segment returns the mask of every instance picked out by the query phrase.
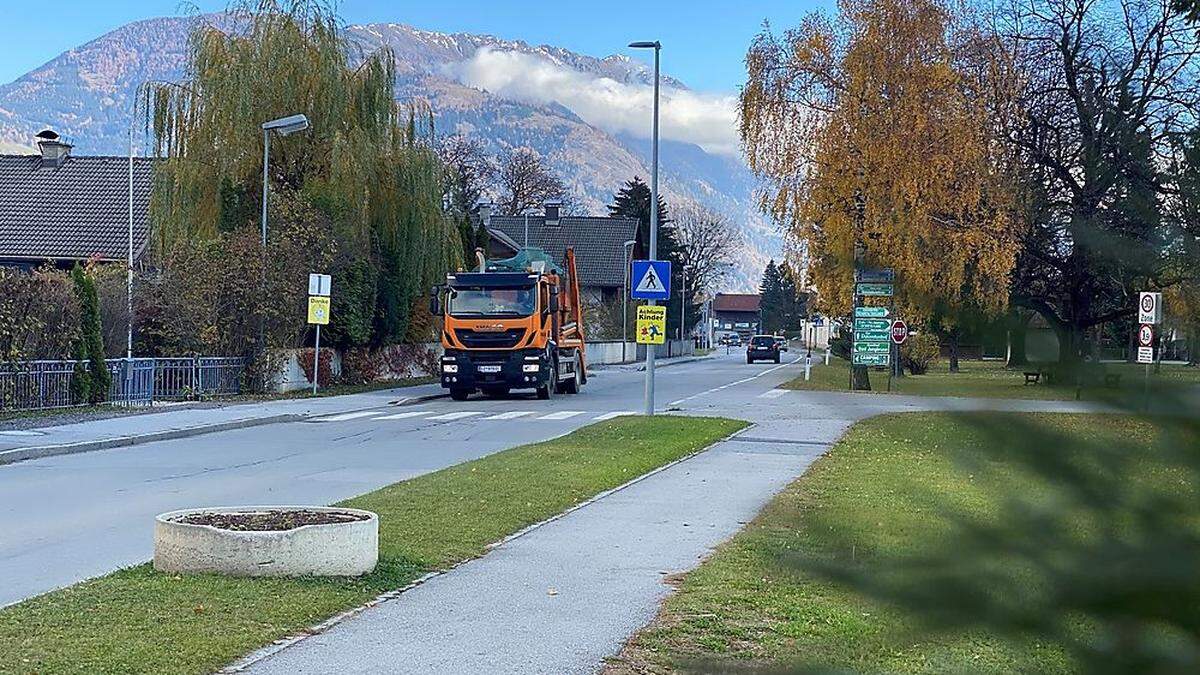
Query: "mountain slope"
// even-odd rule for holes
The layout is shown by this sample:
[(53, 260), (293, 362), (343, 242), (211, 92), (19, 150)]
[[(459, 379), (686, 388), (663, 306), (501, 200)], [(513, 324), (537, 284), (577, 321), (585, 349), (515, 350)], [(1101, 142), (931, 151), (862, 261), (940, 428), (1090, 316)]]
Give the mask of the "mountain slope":
[[(432, 33), (401, 24), (370, 24), (345, 28), (359, 55), (387, 46), (397, 60), (397, 98), (402, 102), (426, 99), (434, 108), (439, 133), (465, 133), (482, 139), (492, 153), (525, 144), (538, 150), (562, 176), (583, 210), (600, 213), (621, 184), (635, 175), (649, 176), (649, 142), (640, 134), (584, 121), (598, 115), (594, 103), (571, 98), (579, 86), (617, 91), (613, 106), (621, 108), (621, 95), (640, 95), (653, 76), (643, 63), (618, 55), (600, 59), (552, 46), (537, 46), (480, 35)], [(199, 21), (228, 26), (231, 20), (221, 14), (187, 18), (157, 18), (131, 23), (61, 55), (41, 67), (0, 88), (0, 148), (30, 147), (33, 133), (50, 126), (76, 144), (77, 152), (91, 154), (123, 154), (126, 150), (132, 99), (139, 83), (148, 80), (180, 81), (185, 73), (189, 33)], [(729, 286), (740, 289), (754, 288), (767, 257), (781, 257), (780, 237), (753, 205), (754, 180), (738, 158), (709, 152), (694, 143), (666, 140), (661, 145), (660, 161), (663, 193), (668, 202), (695, 201), (717, 210), (744, 233), (745, 248)], [(545, 90), (529, 91), (529, 82), (492, 92), (478, 83), (480, 54), (502, 59), (521, 59), (516, 67), (546, 67)], [(686, 93), (684, 84), (665, 76), (664, 86)], [(601, 110), (601, 117), (619, 117), (623, 110)], [(558, 82), (577, 87), (555, 91)]]

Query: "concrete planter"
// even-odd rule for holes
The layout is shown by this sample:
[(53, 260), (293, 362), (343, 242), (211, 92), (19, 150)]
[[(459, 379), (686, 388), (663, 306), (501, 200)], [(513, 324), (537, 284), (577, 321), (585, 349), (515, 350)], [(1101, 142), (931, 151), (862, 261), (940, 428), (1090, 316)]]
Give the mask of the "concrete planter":
[[(357, 576), (373, 571), (378, 559), (378, 515), (357, 509), (302, 506), (251, 506), (190, 509), (169, 512), (156, 516), (154, 566), (156, 570), (171, 573), (190, 573), (213, 572), (236, 576)], [(305, 525), (293, 529), (273, 531), (236, 531), (207, 525), (181, 522), (186, 516), (198, 514), (233, 514), (288, 510), (349, 513), (368, 517), (362, 520), (341, 523)]]

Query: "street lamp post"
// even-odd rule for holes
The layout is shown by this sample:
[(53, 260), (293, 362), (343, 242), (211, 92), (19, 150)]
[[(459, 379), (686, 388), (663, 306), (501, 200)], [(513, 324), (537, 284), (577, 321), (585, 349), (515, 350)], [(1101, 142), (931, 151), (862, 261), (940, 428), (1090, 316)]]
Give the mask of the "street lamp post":
[[(654, 261), (657, 255), (658, 201), (659, 121), (660, 77), (660, 61), (661, 43), (657, 41), (641, 41), (630, 43), (629, 47), (637, 49), (654, 49), (653, 111), (652, 126), (652, 156), (650, 210), (649, 259)], [(652, 345), (647, 345), (646, 354), (645, 394), (645, 414), (653, 416), (654, 412), (655, 353)], [(649, 300), (651, 306), (658, 304), (653, 300)]]
[(627, 309), (629, 296), (630, 274), (630, 260), (632, 251), (632, 247), (636, 244), (636, 240), (629, 240), (623, 243), (624, 257), (624, 279), (622, 303), (622, 363), (626, 362), (627, 336)]
[[(265, 295), (266, 279), (266, 255), (268, 224), (269, 164), (269, 153), (270, 135), (273, 130), (283, 136), (309, 129), (309, 121), (304, 114), (297, 114), (262, 123), (264, 153), (263, 158), (263, 184), (261, 210), (261, 258), (260, 289)], [(258, 351), (260, 358), (265, 350), (265, 313), (260, 312), (259, 343)], [(317, 378), (317, 360), (320, 354), (314, 354), (314, 382)]]

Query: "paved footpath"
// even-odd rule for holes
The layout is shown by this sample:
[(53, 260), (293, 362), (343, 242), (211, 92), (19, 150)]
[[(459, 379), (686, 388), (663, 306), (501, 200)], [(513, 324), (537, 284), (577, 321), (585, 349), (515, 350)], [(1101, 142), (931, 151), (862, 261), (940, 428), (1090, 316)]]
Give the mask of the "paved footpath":
[[(747, 523), (773, 495), (798, 476), (856, 420), (890, 411), (996, 409), (1040, 411), (1090, 411), (1095, 407), (1073, 403), (924, 398), (768, 390), (740, 393), (737, 386), (681, 403), (684, 414), (718, 414), (751, 419), (757, 424), (727, 441), (505, 543), (487, 554), (288, 648), (261, 652), (241, 664), (251, 673), (592, 673), (635, 631), (651, 621), (670, 589), (664, 577), (694, 568), (718, 545)], [(794, 377), (800, 368), (793, 366), (768, 375), (774, 385)]]

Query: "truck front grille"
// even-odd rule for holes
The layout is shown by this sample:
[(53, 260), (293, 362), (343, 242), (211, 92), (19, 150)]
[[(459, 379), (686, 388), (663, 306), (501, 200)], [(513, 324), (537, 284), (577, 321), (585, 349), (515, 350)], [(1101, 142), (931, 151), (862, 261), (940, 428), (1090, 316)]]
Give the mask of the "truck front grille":
[(466, 348), (513, 348), (520, 342), (525, 335), (526, 330), (522, 328), (514, 328), (498, 332), (485, 332), (468, 329), (460, 329), (456, 331), (457, 338)]

